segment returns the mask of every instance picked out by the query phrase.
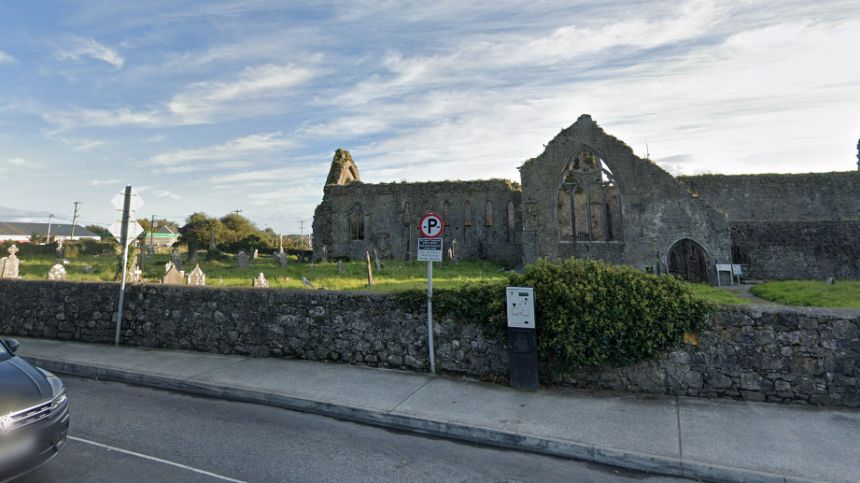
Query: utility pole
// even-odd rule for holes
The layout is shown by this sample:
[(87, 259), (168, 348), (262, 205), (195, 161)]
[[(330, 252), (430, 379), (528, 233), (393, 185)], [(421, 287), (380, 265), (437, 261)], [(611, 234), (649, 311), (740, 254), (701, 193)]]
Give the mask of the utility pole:
[(305, 247), (305, 241), (303, 233), (304, 229), (304, 225), (305, 221), (303, 220), (299, 220), (298, 222), (300, 225), (300, 235), (301, 245), (304, 250)]
[(50, 243), (51, 233), (52, 223), (52, 219), (54, 216), (53, 214), (49, 214), (49, 221), (47, 233), (47, 238), (46, 243)]
[(151, 215), (150, 232), (150, 247), (154, 246), (153, 245), (153, 237), (155, 225), (155, 214)]
[(75, 235), (76, 222), (78, 214), (78, 207), (81, 202), (79, 201), (75, 201), (74, 204), (74, 213), (72, 223), (71, 231), (71, 235), (70, 239), (73, 240)]
[(237, 215), (243, 212), (243, 210), (241, 209), (236, 209), (238, 210), (233, 210), (232, 213), (237, 214)]

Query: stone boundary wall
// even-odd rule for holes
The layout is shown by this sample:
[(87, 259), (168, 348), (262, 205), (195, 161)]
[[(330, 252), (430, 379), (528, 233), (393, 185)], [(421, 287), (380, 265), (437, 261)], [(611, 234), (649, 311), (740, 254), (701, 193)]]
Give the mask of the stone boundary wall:
[[(418, 370), (428, 370), (426, 315), (402, 312), (392, 295), (277, 289), (221, 288), (161, 285), (135, 285), (127, 287), (121, 343), (125, 345), (266, 357), (299, 357), (311, 360), (331, 360), (382, 367)], [(19, 336), (113, 344), (118, 284), (104, 283), (0, 280), (0, 336)], [(476, 326), (455, 324), (449, 320), (440, 320), (435, 329), (436, 365), (443, 370), (477, 376), (506, 373), (507, 354), (503, 345), (487, 338)]]
[[(425, 371), (427, 367), (426, 314), (403, 312), (392, 295), (300, 291), (280, 289), (220, 288), (154, 285), (129, 286), (123, 326), (123, 343), (128, 345), (256, 356), (295, 357)], [(860, 310), (838, 310), (750, 306), (720, 308), (712, 317), (712, 326), (694, 339), (654, 360), (625, 367), (584, 370), (557, 381), (578, 387), (708, 397), (725, 397), (756, 401), (795, 402), (860, 407)], [(104, 343), (112, 343), (114, 334), (113, 315), (119, 286), (109, 283), (98, 283), (0, 280), (0, 336), (22, 336)], [(492, 339), (475, 325), (439, 320), (435, 329), (437, 366), (447, 372), (493, 378), (508, 374), (505, 342)]]

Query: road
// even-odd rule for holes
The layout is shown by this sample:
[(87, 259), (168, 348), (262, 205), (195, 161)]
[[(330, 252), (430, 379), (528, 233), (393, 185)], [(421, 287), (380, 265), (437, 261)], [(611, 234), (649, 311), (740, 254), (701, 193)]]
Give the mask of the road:
[(478, 446), (376, 428), (324, 417), (257, 405), (202, 398), (109, 382), (65, 377), (72, 413), (71, 438), (64, 452), (48, 465), (20, 480), (26, 482), (99, 482), (294, 481), (300, 482), (399, 481), (566, 481), (589, 482), (643, 481), (684, 481), (619, 470), (603, 466), (526, 453)]

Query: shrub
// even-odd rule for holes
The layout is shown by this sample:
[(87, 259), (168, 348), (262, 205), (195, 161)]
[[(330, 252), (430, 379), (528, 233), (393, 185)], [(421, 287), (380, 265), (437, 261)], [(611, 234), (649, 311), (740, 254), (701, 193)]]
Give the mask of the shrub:
[(527, 268), (524, 274), (513, 274), (510, 280), (511, 285), (534, 287), (539, 346), (543, 360), (550, 371), (563, 373), (576, 368), (609, 364), (624, 365), (650, 358), (666, 348), (681, 342), (685, 333), (701, 330), (705, 325), (711, 305), (696, 297), (684, 283), (667, 275), (659, 276), (643, 273), (630, 266), (610, 265), (596, 261), (569, 259), (561, 262), (541, 260)]
[[(525, 274), (511, 274), (506, 285), (534, 287), (535, 291), (539, 350), (543, 369), (554, 376), (561, 376), (577, 368), (601, 366), (605, 364), (624, 365), (647, 359), (682, 340), (685, 333), (701, 330), (706, 322), (711, 305), (697, 298), (685, 284), (671, 277), (645, 274), (632, 267), (578, 259), (570, 259), (559, 262), (541, 260), (527, 267)], [(443, 316), (448, 315), (458, 322), (480, 324), (491, 333), (503, 335), (506, 325), (504, 284), (468, 285), (458, 289), (434, 292), (434, 313)], [(423, 291), (412, 290), (397, 295), (403, 308), (418, 309), (427, 299)]]

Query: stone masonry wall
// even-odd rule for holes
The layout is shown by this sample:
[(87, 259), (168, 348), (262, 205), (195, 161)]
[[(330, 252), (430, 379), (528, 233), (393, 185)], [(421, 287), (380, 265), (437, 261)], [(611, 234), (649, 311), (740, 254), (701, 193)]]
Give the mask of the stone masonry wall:
[[(444, 238), (445, 252), (456, 239), (458, 256), (462, 258), (488, 258), (519, 265), (522, 255), (520, 242), (521, 222), (520, 206), (521, 194), (519, 186), (507, 180), (484, 180), (480, 181), (454, 181), (368, 184), (355, 181), (346, 185), (325, 185), (323, 202), (316, 208), (313, 225), (315, 258), (320, 259), (325, 245), (328, 257), (346, 257), (362, 260), (366, 252), (376, 248), (382, 258), (416, 259), (418, 234), (417, 229), (420, 217), (429, 211), (436, 211), (442, 215), (446, 223)], [(358, 206), (363, 211), (364, 225), (364, 239), (351, 240), (350, 215)]]
[[(128, 345), (268, 357), (298, 357), (423, 371), (427, 369), (426, 314), (403, 312), (392, 295), (203, 287), (146, 285), (129, 287), (123, 326), (123, 343)], [(712, 317), (712, 326), (692, 340), (658, 358), (626, 367), (584, 370), (558, 381), (579, 387), (777, 402), (802, 402), (860, 407), (860, 310), (836, 310), (746, 306), (719, 309)], [(21, 336), (106, 343), (113, 342), (117, 284), (96, 283), (0, 280), (0, 337)], [(439, 320), (435, 329), (437, 366), (448, 372), (493, 377), (507, 375), (506, 344), (486, 336), (476, 325)]]
[[(399, 308), (393, 296), (352, 293), (313, 292), (279, 289), (221, 288), (157, 285), (135, 285), (127, 288), (121, 343), (126, 345), (266, 357), (298, 357), (311, 360), (331, 360), (382, 367), (421, 370), (428, 369), (426, 315), (406, 313)], [(109, 283), (51, 282), (0, 280), (0, 336), (20, 336), (104, 343), (113, 343), (118, 285)], [(506, 373), (507, 356), (502, 344), (486, 338), (476, 326), (464, 326), (440, 319), (435, 329), (437, 368), (477, 376)]]
[(749, 277), (759, 279), (820, 279), (833, 276), (841, 278), (860, 279), (860, 181), (860, 172), (833, 172), (825, 173), (739, 175), (707, 175), (678, 177), (679, 181), (685, 183), (693, 194), (728, 216), (731, 229), (733, 263), (742, 263)]
[(812, 221), (766, 223), (762, 222), (731, 222), (733, 262), (741, 264), (747, 277), (754, 279), (815, 279), (822, 280), (828, 277), (848, 279), (860, 279), (860, 220), (854, 221)]

